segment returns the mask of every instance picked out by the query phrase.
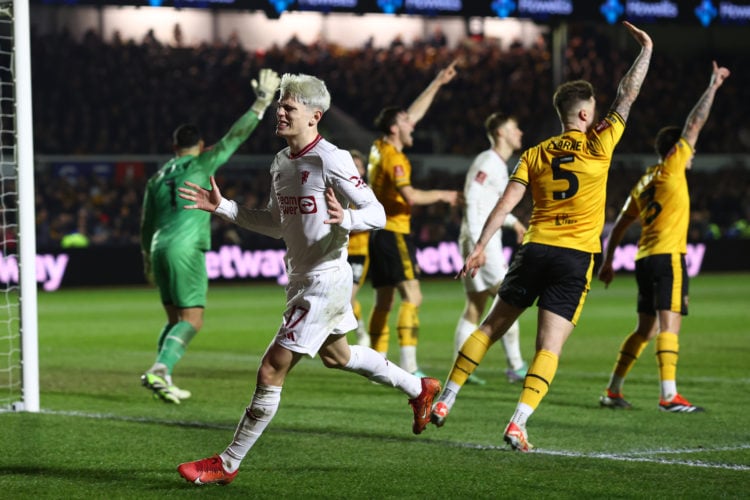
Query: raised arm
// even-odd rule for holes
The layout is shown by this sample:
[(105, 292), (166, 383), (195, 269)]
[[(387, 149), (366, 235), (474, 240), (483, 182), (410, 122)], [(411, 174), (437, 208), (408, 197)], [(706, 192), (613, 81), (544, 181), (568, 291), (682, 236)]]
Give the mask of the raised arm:
[(648, 70), (653, 49), (653, 43), (649, 35), (625, 20), (623, 24), (628, 30), (633, 37), (641, 45), (641, 50), (630, 69), (623, 77), (618, 87), (617, 95), (612, 105), (611, 109), (615, 111), (621, 116), (624, 121), (627, 121), (631, 107), (638, 95)]
[(449, 83), (457, 74), (455, 67), (459, 59), (455, 59), (447, 67), (441, 70), (435, 78), (407, 109), (407, 113), (411, 122), (415, 124), (422, 119), (431, 105), (439, 89), (445, 84)]
[(210, 172), (215, 173), (218, 168), (226, 163), (229, 159), (256, 128), (266, 109), (270, 105), (279, 86), (280, 78), (273, 69), (264, 68), (259, 71), (258, 80), (252, 79), (251, 84), (256, 98), (251, 107), (236, 121), (222, 138), (208, 150), (203, 153), (204, 160), (211, 165)]
[(682, 134), (686, 141), (694, 148), (699, 134), (709, 115), (717, 89), (721, 86), (726, 78), (730, 76), (730, 71), (724, 67), (719, 67), (715, 61), (713, 61), (713, 69), (709, 84), (707, 88), (691, 111), (685, 123)]
[(457, 191), (445, 190), (425, 190), (417, 189), (410, 185), (398, 188), (399, 192), (409, 205), (429, 205), (440, 202), (445, 202), (454, 207), (461, 202), (461, 193)]

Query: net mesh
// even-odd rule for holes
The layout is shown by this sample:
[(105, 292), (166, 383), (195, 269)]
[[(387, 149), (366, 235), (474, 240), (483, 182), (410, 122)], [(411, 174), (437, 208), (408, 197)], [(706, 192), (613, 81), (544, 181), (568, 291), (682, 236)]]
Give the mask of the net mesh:
[(15, 108), (14, 48), (12, 6), (9, 2), (0, 2), (0, 411), (11, 409), (14, 403), (21, 399), (22, 387), (20, 325), (20, 303), (18, 261), (18, 216), (16, 119)]

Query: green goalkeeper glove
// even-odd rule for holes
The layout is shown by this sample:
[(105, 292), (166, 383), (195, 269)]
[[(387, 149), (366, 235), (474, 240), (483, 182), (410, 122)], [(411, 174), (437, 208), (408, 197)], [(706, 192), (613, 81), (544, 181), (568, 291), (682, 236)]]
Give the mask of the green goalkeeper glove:
[(251, 82), (252, 89), (256, 96), (256, 99), (251, 108), (258, 116), (262, 120), (265, 111), (273, 100), (280, 83), (280, 77), (274, 70), (266, 68), (262, 68), (259, 73), (258, 80), (254, 79)]

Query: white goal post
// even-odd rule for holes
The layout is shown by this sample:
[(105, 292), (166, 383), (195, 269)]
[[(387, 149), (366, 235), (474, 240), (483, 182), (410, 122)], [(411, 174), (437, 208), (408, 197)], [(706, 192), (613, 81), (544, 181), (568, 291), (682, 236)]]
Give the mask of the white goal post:
[(3, 279), (1, 283), (0, 316), (0, 411), (23, 411), (36, 412), (40, 411), (38, 348), (34, 171), (29, 4), (28, 0), (0, 1), (0, 222), (3, 226), (0, 241), (0, 256), (3, 260)]

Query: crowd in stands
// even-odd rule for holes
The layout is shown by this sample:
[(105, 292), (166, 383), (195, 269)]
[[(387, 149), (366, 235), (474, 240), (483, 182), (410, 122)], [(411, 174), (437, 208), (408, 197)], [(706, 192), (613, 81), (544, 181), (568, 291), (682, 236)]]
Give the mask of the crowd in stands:
[[(141, 41), (114, 39), (108, 42), (92, 31), (79, 42), (64, 32), (52, 34), (32, 34), (32, 59), (35, 151), (44, 155), (117, 155), (170, 154), (171, 132), (178, 123), (189, 121), (199, 124), (208, 142), (218, 139), (254, 99), (249, 83), (261, 67), (271, 67), (280, 72), (305, 72), (326, 80), (336, 105), (367, 130), (383, 105), (410, 103), (440, 69), (459, 56), (461, 60), (460, 77), (442, 91), (419, 128), (422, 137), (408, 153), (460, 154), (469, 158), (489, 146), (482, 127), (485, 116), (493, 110), (505, 110), (517, 116), (527, 146), (560, 130), (551, 103), (553, 87), (551, 51), (543, 39), (530, 48), (515, 44), (505, 48), (491, 40), (469, 40), (454, 48), (432, 43), (394, 43), (389, 47), (348, 49), (321, 42), (307, 46), (296, 41), (262, 51), (246, 51), (236, 40), (193, 47), (166, 45), (152, 37)], [(83, 234), (87, 245), (139, 244), (140, 211), (145, 177), (118, 182), (98, 176), (56, 177), (49, 172), (37, 173), (37, 238), (40, 249), (62, 246), (66, 235)], [(651, 138), (662, 125), (680, 124), (708, 82), (693, 77), (706, 74), (711, 54), (693, 54), (684, 60), (656, 53), (645, 85), (631, 114), (617, 153), (651, 153)], [(725, 237), (750, 237), (746, 221), (750, 219), (750, 165), (728, 165), (720, 170), (690, 173), (694, 223), (689, 237), (694, 240)], [(738, 59), (719, 61), (734, 71), (698, 142), (699, 153), (745, 153), (750, 152), (750, 133), (741, 103), (750, 101), (747, 64)], [(596, 86), (602, 109), (612, 102), (616, 89), (611, 87), (626, 70), (633, 57), (596, 32), (580, 35), (572, 32), (565, 56), (563, 80), (586, 78)], [(461, 210), (440, 205), (415, 209), (413, 229), (422, 243), (457, 238)], [(265, 205), (268, 181), (263, 171), (248, 177), (226, 176), (223, 192), (253, 206)], [(618, 164), (612, 168), (608, 199), (608, 222), (612, 221), (641, 170)], [(281, 148), (270, 119), (266, 119), (239, 152), (246, 154), (270, 154)], [(263, 237), (247, 234), (214, 218), (214, 244), (257, 244)], [(436, 172), (422, 180), (428, 188), (463, 188), (463, 174)], [(323, 130), (336, 143), (336, 130)]]
[[(460, 57), (460, 77), (442, 91), (418, 129), (435, 133), (439, 143), (417, 144), (414, 153), (451, 153), (472, 155), (487, 146), (481, 125), (489, 111), (499, 109), (516, 115), (530, 142), (560, 129), (550, 102), (554, 88), (551, 53), (543, 38), (531, 48), (515, 44), (503, 49), (496, 41), (470, 39), (454, 48), (426, 43), (409, 46), (398, 42), (387, 48), (363, 47), (351, 50), (320, 41), (308, 47), (293, 38), (284, 46), (273, 46), (264, 51), (247, 51), (235, 40), (220, 44), (189, 47), (163, 44), (151, 36), (139, 43), (117, 37), (107, 42), (92, 30), (78, 42), (65, 32), (32, 36), (32, 63), (36, 151), (42, 154), (157, 154), (170, 150), (169, 133), (182, 121), (197, 121), (209, 141), (216, 140), (253, 100), (250, 81), (264, 65), (281, 72), (305, 72), (325, 79), (336, 106), (368, 130), (378, 112), (386, 104), (408, 105), (435, 76), (437, 69)], [(622, 153), (649, 152), (651, 139), (658, 129), (675, 121), (681, 122), (708, 82), (698, 78), (710, 68), (711, 54), (692, 54), (687, 59), (676, 58), (656, 52), (649, 76), (631, 113), (628, 131), (617, 150)], [(565, 56), (563, 80), (584, 78), (595, 84), (602, 109), (613, 102), (616, 82), (627, 69), (633, 56), (592, 30), (585, 35), (571, 34)], [(708, 123), (701, 135), (700, 151), (720, 153), (750, 151), (750, 140), (741, 102), (750, 101), (750, 88), (746, 84), (749, 70), (741, 55), (720, 62), (734, 71), (722, 98), (717, 100), (712, 113), (721, 118)], [(258, 131), (241, 152), (266, 153), (275, 151), (281, 145), (270, 126)]]
[[(38, 176), (36, 203), (38, 248), (51, 250), (62, 247), (85, 246), (139, 245), (140, 241), (139, 229), (141, 205), (146, 178), (139, 177), (120, 182), (94, 174), (73, 177), (47, 175)], [(693, 242), (724, 238), (750, 238), (750, 169), (745, 165), (729, 165), (715, 171), (693, 171), (688, 173), (692, 208), (689, 240)], [(417, 242), (422, 245), (457, 240), (461, 219), (461, 207), (452, 208), (443, 203), (424, 207), (414, 207), (412, 222)], [(249, 207), (260, 208), (267, 203), (270, 180), (267, 171), (232, 169), (217, 175), (223, 194)], [(607, 200), (607, 223), (611, 224), (642, 171), (617, 160), (611, 169)], [(281, 242), (241, 229), (214, 216), (212, 220), (213, 247), (236, 244), (248, 248), (277, 248)], [(416, 186), (446, 189), (462, 189), (464, 174), (434, 170), (428, 176), (415, 180)], [(513, 213), (526, 222), (531, 211), (530, 196), (526, 197)], [(635, 242), (640, 231), (636, 224), (625, 238), (624, 242)]]

